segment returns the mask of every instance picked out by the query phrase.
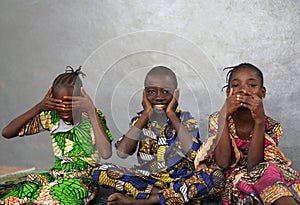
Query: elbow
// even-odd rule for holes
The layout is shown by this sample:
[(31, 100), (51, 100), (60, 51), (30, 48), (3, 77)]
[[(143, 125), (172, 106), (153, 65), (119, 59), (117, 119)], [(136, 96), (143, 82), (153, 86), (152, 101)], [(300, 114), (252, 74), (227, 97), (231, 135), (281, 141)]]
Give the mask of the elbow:
[(217, 162), (217, 164), (221, 169), (225, 169), (229, 168), (230, 164), (229, 162)]
[(112, 150), (111, 149), (105, 152), (102, 152), (101, 154), (101, 158), (105, 159), (109, 159), (112, 155)]
[(101, 157), (106, 160), (107, 159), (109, 159), (112, 155), (112, 153), (104, 153), (106, 154), (102, 154)]
[(8, 139), (13, 137), (15, 136), (13, 136), (8, 132), (7, 128), (4, 128), (2, 131), (2, 135), (3, 137)]
[(226, 169), (230, 167), (232, 160), (231, 161), (231, 156), (229, 153), (228, 155), (222, 154), (224, 155), (218, 154), (216, 152), (215, 160), (217, 165), (222, 169)]
[(121, 151), (117, 150), (116, 152), (118, 156), (119, 157), (123, 159), (125, 159), (130, 155)]
[(247, 171), (250, 172), (257, 164), (252, 163), (248, 163), (247, 166)]

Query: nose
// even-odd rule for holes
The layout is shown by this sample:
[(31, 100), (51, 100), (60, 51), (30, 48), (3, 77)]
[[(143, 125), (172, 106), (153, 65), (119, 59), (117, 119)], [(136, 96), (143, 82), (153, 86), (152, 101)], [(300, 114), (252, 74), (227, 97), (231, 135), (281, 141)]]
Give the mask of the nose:
[(240, 85), (239, 88), (238, 92), (239, 94), (246, 93), (247, 93), (248, 89), (248, 87), (244, 85)]
[(240, 90), (239, 88), (238, 94), (246, 93), (247, 91), (245, 89), (241, 88)]
[(164, 95), (163, 91), (159, 90), (158, 89), (156, 96), (155, 95), (155, 100), (164, 100)]

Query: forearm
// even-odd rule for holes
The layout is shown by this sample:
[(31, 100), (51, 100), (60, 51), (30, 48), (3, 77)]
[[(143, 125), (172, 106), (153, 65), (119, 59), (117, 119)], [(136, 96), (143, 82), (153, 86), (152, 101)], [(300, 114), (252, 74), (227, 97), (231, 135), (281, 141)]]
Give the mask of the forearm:
[(177, 135), (182, 145), (183, 150), (187, 153), (190, 151), (191, 151), (193, 140), (193, 133), (188, 131), (187, 129), (181, 122), (178, 118), (175, 112), (170, 112), (172, 113), (167, 113), (168, 118), (169, 118), (172, 123), (172, 124), (177, 132)]
[(18, 134), (19, 132), (26, 123), (41, 112), (42, 111), (38, 103), (37, 105), (36, 105), (26, 112), (13, 120), (2, 130), (2, 136), (6, 138), (12, 138), (18, 136)]
[(220, 113), (220, 115), (218, 119), (218, 124), (217, 137), (219, 140), (215, 149), (215, 159), (219, 167), (223, 168), (227, 168), (230, 166), (231, 162), (231, 144), (230, 140), (228, 127), (227, 122), (227, 117), (222, 117)]
[(94, 134), (95, 138), (95, 142), (98, 150), (102, 158), (106, 159), (112, 156), (112, 150), (111, 143), (101, 123), (97, 113), (96, 109), (94, 109), (88, 113), (91, 124)]
[(265, 127), (264, 123), (259, 123), (261, 124), (255, 124), (254, 128), (253, 137), (252, 137), (249, 149), (247, 163), (247, 169), (250, 170), (255, 166), (260, 163), (264, 161), (264, 139)]
[(149, 118), (149, 113), (144, 111), (137, 121), (134, 126), (132, 126), (129, 130), (118, 143), (117, 148), (117, 153), (119, 157), (124, 158), (128, 157), (131, 153), (135, 151), (137, 144), (138, 141), (140, 137), (141, 132), (143, 128), (146, 124)]

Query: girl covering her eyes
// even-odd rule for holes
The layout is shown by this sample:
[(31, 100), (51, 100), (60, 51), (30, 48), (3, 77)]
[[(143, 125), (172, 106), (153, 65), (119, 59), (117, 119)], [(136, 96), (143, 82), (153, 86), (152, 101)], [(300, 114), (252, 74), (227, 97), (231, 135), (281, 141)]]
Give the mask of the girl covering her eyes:
[(51, 169), (47, 172), (28, 175), (27, 180), (19, 183), (13, 187), (11, 192), (1, 198), (0, 204), (69, 204), (86, 204), (94, 198), (97, 192), (97, 186), (92, 179), (92, 168), (99, 162), (100, 158), (109, 158), (112, 152), (111, 147), (111, 142), (113, 139), (108, 128), (107, 128), (105, 119), (101, 111), (96, 109), (91, 99), (82, 87), (82, 82), (79, 75), (82, 74), (80, 66), (75, 72), (72, 67), (68, 66), (65, 72), (56, 77), (51, 87), (43, 99), (26, 112), (13, 120), (3, 129), (2, 134), (5, 138), (21, 137), (39, 133), (45, 130), (50, 132), (55, 162)]

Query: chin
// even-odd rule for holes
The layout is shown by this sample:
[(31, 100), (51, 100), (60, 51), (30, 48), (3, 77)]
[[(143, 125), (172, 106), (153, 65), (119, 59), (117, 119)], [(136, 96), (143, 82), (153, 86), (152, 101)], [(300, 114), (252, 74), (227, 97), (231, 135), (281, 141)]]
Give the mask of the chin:
[(159, 112), (166, 111), (164, 110), (168, 107), (165, 105), (161, 104), (159, 105), (155, 105), (153, 106), (155, 110), (155, 111)]

